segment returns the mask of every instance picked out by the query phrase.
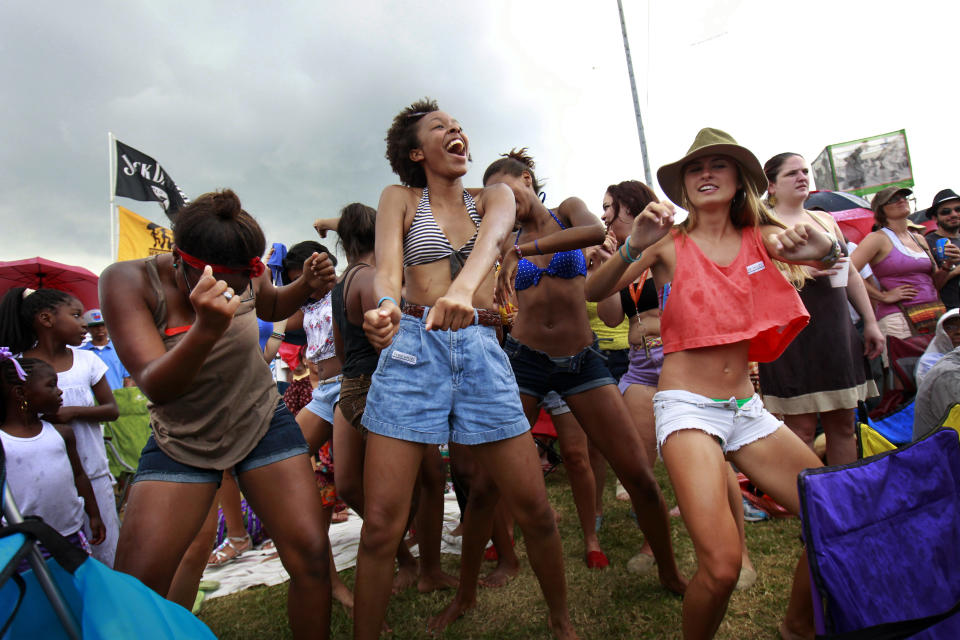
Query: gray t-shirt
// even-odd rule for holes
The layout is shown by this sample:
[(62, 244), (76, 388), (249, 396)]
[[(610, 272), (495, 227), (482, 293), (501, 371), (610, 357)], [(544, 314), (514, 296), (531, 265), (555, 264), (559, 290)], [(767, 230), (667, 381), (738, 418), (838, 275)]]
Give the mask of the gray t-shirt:
[(943, 356), (925, 375), (919, 387), (916, 398), (913, 437), (914, 442), (937, 427), (951, 405), (960, 402), (960, 346)]

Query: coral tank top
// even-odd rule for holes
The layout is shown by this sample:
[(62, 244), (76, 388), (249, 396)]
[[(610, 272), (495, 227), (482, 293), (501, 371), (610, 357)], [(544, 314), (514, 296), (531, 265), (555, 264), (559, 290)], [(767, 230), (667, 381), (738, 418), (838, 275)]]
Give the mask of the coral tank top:
[(739, 253), (729, 266), (719, 266), (704, 255), (693, 240), (678, 230), (672, 230), (676, 256), (676, 268), (670, 287), (669, 301), (665, 300), (661, 318), (661, 332), (665, 354), (689, 349), (737, 343), (746, 340), (750, 342), (748, 357), (750, 361), (769, 362), (777, 359), (791, 341), (809, 322), (809, 316), (796, 290), (778, 270), (761, 242), (758, 228), (743, 228)]

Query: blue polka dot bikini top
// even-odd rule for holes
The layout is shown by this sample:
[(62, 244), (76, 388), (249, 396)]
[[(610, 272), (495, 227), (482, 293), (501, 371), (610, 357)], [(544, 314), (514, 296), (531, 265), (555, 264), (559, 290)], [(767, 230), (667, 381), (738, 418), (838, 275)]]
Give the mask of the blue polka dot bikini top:
[[(555, 253), (546, 268), (541, 269), (525, 258), (519, 259), (515, 280), (515, 290), (520, 291), (537, 285), (544, 274), (565, 279), (569, 279), (579, 276), (586, 276), (586, 264), (584, 256), (581, 250), (570, 250)], [(567, 229), (553, 212), (548, 212), (562, 229)], [(518, 243), (521, 231), (519, 229), (514, 244)]]

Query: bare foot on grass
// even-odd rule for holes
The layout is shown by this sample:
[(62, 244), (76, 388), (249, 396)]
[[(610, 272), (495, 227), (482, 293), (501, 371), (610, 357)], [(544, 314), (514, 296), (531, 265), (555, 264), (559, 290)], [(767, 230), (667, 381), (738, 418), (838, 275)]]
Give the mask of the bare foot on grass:
[(478, 582), (481, 586), (489, 588), (497, 588), (502, 587), (509, 583), (511, 579), (517, 575), (519, 571), (519, 563), (500, 562), (494, 570), (486, 576), (479, 578)]
[(669, 572), (660, 567), (658, 571), (660, 581), (662, 586), (674, 594), (682, 596), (685, 592), (687, 585), (687, 581), (678, 574)]
[(456, 588), (459, 583), (458, 577), (446, 573), (442, 571), (439, 571), (428, 574), (421, 574), (417, 584), (417, 588), (420, 593), (428, 593), (434, 591)]
[(418, 568), (416, 564), (412, 565), (405, 564), (400, 566), (396, 575), (393, 580), (392, 593), (396, 595), (417, 584), (418, 578)]
[(560, 640), (578, 640), (579, 638), (572, 625), (572, 624), (567, 616), (561, 622), (555, 622), (552, 616), (548, 616), (548, 625), (554, 637)]
[(475, 600), (471, 602), (464, 602), (455, 597), (440, 614), (429, 619), (427, 625), (427, 631), (432, 635), (437, 635), (445, 630), (454, 622), (461, 617), (476, 604)]
[(797, 633), (789, 629), (786, 622), (782, 622), (777, 629), (782, 640), (810, 640), (814, 638), (814, 634)]

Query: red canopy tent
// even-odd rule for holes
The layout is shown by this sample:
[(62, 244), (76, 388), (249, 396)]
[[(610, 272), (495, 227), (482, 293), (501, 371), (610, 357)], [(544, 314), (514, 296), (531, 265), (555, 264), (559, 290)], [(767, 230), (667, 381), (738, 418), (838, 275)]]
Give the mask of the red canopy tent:
[(98, 275), (82, 267), (64, 264), (38, 257), (28, 259), (11, 261), (0, 261), (0, 295), (5, 294), (9, 289), (21, 286), (35, 289), (44, 288), (59, 289), (70, 293), (78, 298), (86, 309), (98, 308)]

